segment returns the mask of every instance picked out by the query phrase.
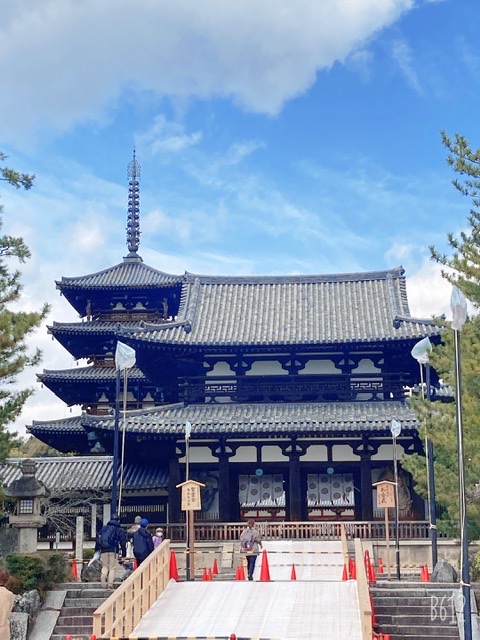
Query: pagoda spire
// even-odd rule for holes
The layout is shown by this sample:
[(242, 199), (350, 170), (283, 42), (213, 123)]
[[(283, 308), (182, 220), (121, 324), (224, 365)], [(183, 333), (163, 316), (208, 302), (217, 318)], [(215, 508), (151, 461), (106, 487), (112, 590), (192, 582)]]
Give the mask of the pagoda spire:
[(129, 190), (128, 197), (128, 206), (127, 225), (126, 229), (127, 233), (127, 246), (129, 253), (127, 258), (139, 258), (137, 253), (140, 242), (140, 208), (139, 204), (140, 196), (139, 181), (141, 173), (141, 169), (140, 165), (136, 159), (135, 148), (133, 154), (133, 159), (128, 165)]

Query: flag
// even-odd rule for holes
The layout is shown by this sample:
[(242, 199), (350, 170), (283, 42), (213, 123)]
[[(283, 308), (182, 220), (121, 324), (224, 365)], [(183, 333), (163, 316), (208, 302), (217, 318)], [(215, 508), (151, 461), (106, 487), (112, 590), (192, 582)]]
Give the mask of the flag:
[(188, 440), (189, 440), (192, 428), (192, 426), (190, 422), (188, 421), (186, 421), (185, 428), (185, 439)]
[(461, 330), (464, 323), (465, 323), (467, 314), (467, 305), (466, 300), (462, 292), (455, 286), (453, 286), (450, 305), (451, 307), (453, 317), (452, 322), (452, 329), (457, 330)]
[(131, 347), (119, 341), (117, 341), (115, 356), (116, 369), (122, 370), (131, 368), (135, 365), (136, 359), (136, 354), (135, 350)]
[(432, 350), (432, 345), (430, 339), (426, 337), (415, 344), (411, 351), (412, 357), (416, 359), (420, 364), (425, 364), (429, 362), (429, 355)]

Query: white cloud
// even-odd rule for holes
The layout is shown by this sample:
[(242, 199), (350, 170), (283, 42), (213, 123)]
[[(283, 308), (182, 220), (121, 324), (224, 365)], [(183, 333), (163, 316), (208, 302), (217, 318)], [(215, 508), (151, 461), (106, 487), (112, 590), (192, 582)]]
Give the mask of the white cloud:
[(155, 117), (152, 127), (149, 130), (137, 137), (137, 141), (144, 151), (153, 155), (162, 152), (179, 152), (196, 145), (202, 140), (202, 133), (199, 131), (189, 134), (185, 133), (183, 125), (173, 122), (168, 122), (164, 115), (161, 114)]
[(423, 89), (421, 85), (416, 71), (414, 65), (413, 55), (410, 47), (404, 40), (397, 40), (393, 43), (392, 50), (392, 54), (394, 59), (397, 63), (401, 71), (408, 83), (417, 93), (421, 94), (423, 93)]
[(5, 142), (29, 136), (36, 130), (62, 132), (81, 122), (98, 121), (107, 117), (122, 95), (135, 96), (140, 90), (157, 96), (209, 98), (213, 96), (231, 98), (248, 110), (276, 114), (286, 101), (304, 92), (315, 82), (317, 72), (345, 59), (378, 31), (390, 25), (416, 4), (413, 0), (283, 0), (280, 4), (275, 0), (245, 0), (241, 3), (225, 0), (159, 2), (155, 0), (146, 0), (134, 7), (126, 0), (62, 0), (24, 0), (20, 3), (10, 3), (0, 28), (0, 73), (2, 80), (0, 103), (0, 133)]
[(426, 257), (418, 270), (414, 272), (407, 273), (407, 287), (409, 304), (412, 315), (416, 317), (424, 318), (428, 318), (445, 314), (447, 318), (451, 318), (450, 301), (452, 286), (441, 274), (442, 267)]

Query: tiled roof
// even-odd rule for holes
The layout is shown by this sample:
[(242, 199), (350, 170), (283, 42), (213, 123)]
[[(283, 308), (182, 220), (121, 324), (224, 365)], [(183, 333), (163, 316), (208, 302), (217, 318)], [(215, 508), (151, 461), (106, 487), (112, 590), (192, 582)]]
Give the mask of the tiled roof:
[[(89, 367), (78, 367), (62, 370), (44, 370), (42, 374), (37, 374), (37, 378), (42, 382), (46, 383), (50, 381), (60, 381), (62, 382), (66, 380), (83, 382), (95, 380), (102, 381), (113, 381), (116, 377), (116, 369), (113, 367), (87, 366)], [(128, 376), (129, 380), (147, 380), (138, 367), (132, 367), (128, 372)]]
[(38, 421), (34, 420), (31, 426), (26, 428), (31, 434), (35, 435), (35, 433), (45, 433), (49, 432), (54, 434), (59, 433), (78, 435), (86, 434), (82, 423), (84, 416), (82, 415), (72, 417), (47, 421)]
[[(97, 457), (93, 456), (63, 457), (34, 458), (37, 465), (36, 478), (44, 483), (48, 490), (55, 489), (69, 491), (74, 490), (111, 491), (112, 483), (112, 456)], [(140, 490), (154, 490), (168, 486), (168, 473), (166, 469), (151, 464), (126, 462), (124, 468), (124, 487), (125, 491)], [(20, 478), (22, 474), (19, 464), (24, 459), (8, 459), (6, 464), (0, 465), (0, 476), (5, 486)]]
[(93, 274), (85, 276), (73, 277), (64, 277), (56, 283), (58, 289), (97, 289), (104, 290), (114, 288), (155, 288), (178, 285), (183, 280), (184, 276), (179, 276), (168, 274), (148, 266), (143, 263), (142, 259), (138, 257), (132, 258), (127, 257), (120, 263), (114, 266)]
[[(192, 436), (221, 435), (240, 436), (273, 435), (295, 432), (301, 435), (330, 436), (341, 434), (355, 435), (365, 432), (389, 432), (391, 420), (395, 419), (401, 422), (406, 431), (417, 430), (417, 421), (414, 411), (406, 404), (399, 401), (379, 401), (375, 402), (309, 403), (232, 404), (205, 404), (185, 406), (178, 404), (131, 412), (127, 416), (127, 430), (130, 434), (135, 432), (179, 436), (184, 435), (186, 420), (192, 424)], [(112, 430), (114, 426), (113, 416), (86, 416), (83, 424), (96, 429)]]
[[(64, 323), (54, 321), (52, 325), (48, 326), (48, 332), (54, 335), (63, 333), (69, 335), (111, 335), (116, 333), (116, 329), (120, 327), (120, 323), (113, 321), (105, 321), (93, 320), (95, 321), (73, 322), (68, 322)], [(122, 321), (121, 326), (124, 328), (138, 328), (140, 324), (139, 320), (131, 322), (126, 322)]]
[(207, 345), (217, 347), (240, 345), (262, 346), (335, 344), (352, 342), (369, 343), (390, 340), (418, 339), (439, 333), (431, 321), (411, 318), (408, 306), (404, 273), (401, 267), (389, 271), (311, 276), (253, 277), (227, 277), (187, 275), (183, 286), (181, 306), (174, 325), (146, 325), (141, 330), (130, 332), (122, 330), (121, 334), (133, 340), (185, 345)]

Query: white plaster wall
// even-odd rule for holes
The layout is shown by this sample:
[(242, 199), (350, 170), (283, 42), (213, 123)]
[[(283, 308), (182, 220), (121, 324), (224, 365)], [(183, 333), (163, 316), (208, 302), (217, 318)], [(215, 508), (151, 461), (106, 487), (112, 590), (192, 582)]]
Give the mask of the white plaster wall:
[[(380, 460), (393, 461), (393, 443), (391, 444), (380, 445), (378, 453), (372, 456), (372, 460)], [(400, 462), (405, 453), (404, 450), (400, 443), (397, 443), (397, 458)]]
[(281, 450), (279, 446), (263, 446), (262, 449), (262, 462), (283, 462), (288, 461), (288, 456), (284, 455)]
[(381, 368), (375, 366), (372, 360), (365, 358), (361, 360), (356, 368), (351, 371), (356, 374), (363, 373), (376, 373), (381, 372)]
[(330, 360), (310, 360), (306, 362), (306, 363), (304, 368), (299, 371), (299, 375), (334, 374), (339, 374), (342, 372), (336, 368), (334, 362)]
[(327, 447), (323, 445), (311, 445), (308, 449), (307, 453), (300, 458), (301, 462), (327, 462)]
[(212, 370), (206, 372), (206, 376), (222, 376), (224, 375), (230, 377), (236, 375), (231, 369), (227, 362), (217, 362), (214, 366)]
[(332, 457), (334, 462), (352, 461), (358, 462), (359, 457), (354, 454), (352, 448), (347, 445), (334, 445), (332, 453)]
[(240, 447), (237, 451), (235, 455), (230, 458), (230, 461), (238, 463), (239, 462), (257, 462), (257, 449), (252, 446), (246, 446), (244, 447)]
[(253, 362), (250, 370), (246, 371), (245, 376), (262, 375), (287, 375), (288, 373), (282, 366), (280, 362), (275, 360), (267, 361), (260, 361), (262, 360)]
[[(192, 447), (192, 445), (189, 449), (189, 463), (198, 463), (209, 462), (218, 463), (217, 458), (212, 455), (211, 450), (207, 447)], [(184, 463), (186, 462), (185, 457), (179, 458), (180, 462)]]

